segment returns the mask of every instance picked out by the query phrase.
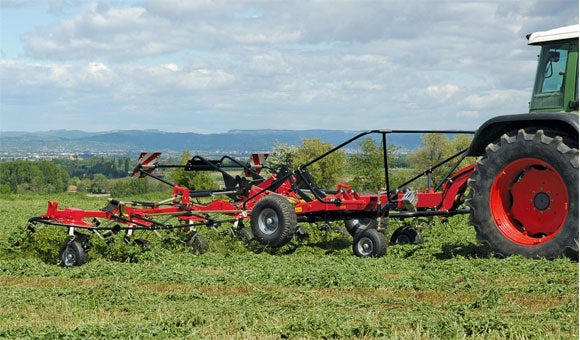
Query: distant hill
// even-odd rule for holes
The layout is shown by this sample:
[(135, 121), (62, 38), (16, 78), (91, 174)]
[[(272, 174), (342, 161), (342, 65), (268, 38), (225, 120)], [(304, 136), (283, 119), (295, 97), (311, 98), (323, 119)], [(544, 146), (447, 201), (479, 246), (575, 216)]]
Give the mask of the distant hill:
[[(180, 153), (186, 150), (196, 153), (223, 153), (227, 152), (242, 153), (271, 150), (276, 141), (290, 145), (300, 145), (303, 139), (317, 138), (333, 145), (338, 145), (357, 135), (361, 131), (323, 130), (232, 130), (225, 133), (204, 134), (192, 133), (165, 132), (157, 130), (120, 130), (101, 132), (87, 132), (76, 130), (55, 130), (39, 132), (17, 132), (13, 131), (0, 133), (0, 154), (4, 157), (8, 155), (37, 153), (90, 154), (129, 154), (144, 151), (157, 151), (173, 153)], [(415, 149), (420, 143), (420, 134), (388, 134), (387, 138), (388, 144), (395, 144), (403, 149), (410, 150)], [(358, 141), (354, 141), (348, 148), (357, 148)], [(374, 134), (375, 138), (380, 138), (380, 134)]]

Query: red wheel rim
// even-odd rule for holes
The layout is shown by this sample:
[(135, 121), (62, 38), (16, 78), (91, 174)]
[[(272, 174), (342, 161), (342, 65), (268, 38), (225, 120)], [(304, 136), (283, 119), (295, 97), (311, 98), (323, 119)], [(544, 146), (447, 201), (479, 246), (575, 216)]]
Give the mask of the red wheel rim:
[(541, 160), (534, 158), (523, 158), (515, 161), (506, 166), (498, 175), (494, 181), (490, 195), (490, 202), (491, 214), (501, 233), (515, 243), (526, 246), (537, 245), (548, 241), (552, 238), (562, 229), (568, 213), (568, 193), (565, 183), (559, 173), (552, 166)]

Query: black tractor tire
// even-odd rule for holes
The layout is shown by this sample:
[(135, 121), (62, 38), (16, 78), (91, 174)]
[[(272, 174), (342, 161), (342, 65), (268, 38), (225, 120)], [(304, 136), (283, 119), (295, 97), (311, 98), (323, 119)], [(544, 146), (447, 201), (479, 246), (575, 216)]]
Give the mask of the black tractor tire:
[(352, 219), (344, 220), (344, 223), (347, 230), (351, 236), (355, 237), (356, 232), (361, 229), (376, 229), (378, 225), (378, 224), (376, 219), (368, 218), (363, 218), (359, 219)]
[(251, 227), (253, 235), (263, 244), (271, 247), (278, 248), (283, 246), (291, 240), (297, 229), (297, 217), (293, 206), (285, 197), (275, 194), (271, 194), (260, 199), (253, 208), (251, 214)]
[(487, 245), (496, 256), (501, 257), (520, 255), (531, 258), (546, 258), (569, 257), (578, 260), (578, 182), (579, 178), (577, 145), (571, 140), (567, 146), (561, 137), (547, 137), (541, 129), (527, 133), (523, 130), (503, 135), (498, 142), (488, 145), (484, 154), (476, 163), (475, 171), (468, 182), (470, 188), (467, 203), (470, 207), (470, 222), (475, 228), (478, 242)]
[(353, 245), (353, 252), (356, 256), (361, 257), (381, 257), (385, 255), (387, 250), (387, 243), (384, 234), (380, 233), (375, 229), (366, 229), (357, 234), (354, 240)]
[(88, 255), (81, 242), (73, 239), (65, 242), (61, 247), (59, 253), (59, 257), (61, 266), (66, 267), (80, 266), (87, 262), (88, 258)]

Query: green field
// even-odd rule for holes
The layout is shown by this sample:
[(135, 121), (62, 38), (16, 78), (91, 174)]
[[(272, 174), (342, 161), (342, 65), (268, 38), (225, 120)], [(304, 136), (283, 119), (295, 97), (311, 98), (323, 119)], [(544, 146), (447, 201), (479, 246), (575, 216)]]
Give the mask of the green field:
[(150, 251), (118, 242), (108, 247), (96, 241), (88, 263), (80, 267), (64, 268), (58, 266), (57, 251), (66, 238), (66, 229), (58, 227), (45, 228), (28, 239), (22, 240), (27, 218), (45, 213), (48, 199), (61, 201), (61, 207), (101, 208), (107, 200), (73, 193), (51, 196), (5, 196), (0, 199), (0, 338), (210, 338), (405, 338), (578, 339), (578, 263), (565, 259), (550, 261), (514, 257), (499, 259), (490, 256), (485, 248), (475, 243), (475, 235), (465, 216), (435, 222), (422, 232), (426, 243), (419, 245), (390, 246), (384, 258), (358, 258), (352, 255), (351, 240), (338, 233), (322, 231), (313, 225), (305, 225), (311, 235), (310, 240), (300, 243), (296, 241), (278, 250), (250, 251), (239, 241), (227, 234), (228, 226), (224, 225), (217, 229), (199, 229), (210, 242), (209, 253), (193, 255), (183, 246), (156, 242)]

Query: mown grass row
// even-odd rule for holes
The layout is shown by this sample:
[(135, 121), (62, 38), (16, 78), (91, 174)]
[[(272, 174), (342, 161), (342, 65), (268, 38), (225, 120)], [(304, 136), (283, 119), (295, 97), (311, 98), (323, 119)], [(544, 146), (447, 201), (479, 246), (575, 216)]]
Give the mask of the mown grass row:
[[(423, 231), (424, 245), (390, 246), (386, 257), (362, 259), (353, 256), (350, 248), (351, 240), (338, 233), (322, 231), (307, 224), (311, 239), (301, 243), (295, 241), (281, 249), (256, 252), (248, 250), (242, 242), (222, 233), (226, 226), (216, 230), (199, 229), (210, 241), (209, 253), (195, 256), (179, 245), (167, 246), (157, 242), (149, 251), (118, 241), (107, 250), (94, 251), (89, 262), (81, 267), (61, 268), (46, 249), (44, 259), (36, 248), (48, 248), (53, 242), (56, 253), (66, 234), (64, 228), (48, 228), (23, 247), (11, 246), (31, 215), (39, 215), (45, 211), (46, 196), (13, 196), (1, 199), (0, 255), (0, 338), (148, 338), (153, 336), (163, 338), (462, 338), (576, 338), (578, 334), (578, 264), (565, 259), (550, 261), (514, 257), (499, 259), (489, 256), (486, 249), (474, 243), (475, 236), (465, 217), (456, 217), (445, 223), (438, 221)], [(76, 206), (93, 209), (103, 206), (103, 199), (72, 195), (59, 195), (62, 206)]]

